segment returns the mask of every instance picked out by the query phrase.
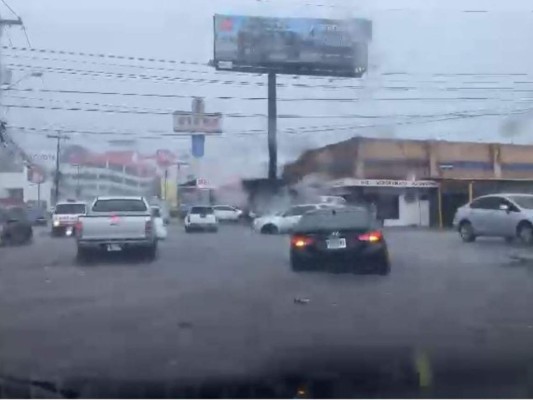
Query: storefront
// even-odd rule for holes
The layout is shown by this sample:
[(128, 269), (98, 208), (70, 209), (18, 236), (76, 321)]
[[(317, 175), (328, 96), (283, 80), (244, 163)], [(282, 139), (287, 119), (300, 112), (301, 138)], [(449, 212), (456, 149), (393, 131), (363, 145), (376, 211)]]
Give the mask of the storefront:
[(385, 226), (430, 226), (432, 222), (432, 199), (436, 197), (439, 184), (435, 181), (429, 180), (401, 180), (379, 179), (361, 179), (345, 178), (332, 181), (328, 184), (330, 193), (336, 195), (342, 195), (349, 203), (369, 206), (375, 210), (378, 218), (383, 221)]

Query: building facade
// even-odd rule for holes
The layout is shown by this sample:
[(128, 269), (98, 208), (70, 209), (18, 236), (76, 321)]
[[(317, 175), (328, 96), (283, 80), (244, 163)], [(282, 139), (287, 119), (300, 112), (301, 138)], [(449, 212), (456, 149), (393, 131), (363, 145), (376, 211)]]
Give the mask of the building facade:
[(306, 152), (296, 161), (285, 166), (283, 177), (290, 185), (297, 185), (306, 180), (320, 182), (324, 190), (337, 194), (341, 194), (354, 202), (362, 201), (375, 204), (386, 225), (450, 226), (456, 209), (478, 195), (501, 192), (533, 192), (533, 146), (504, 144), (367, 138), (355, 137), (349, 140)]

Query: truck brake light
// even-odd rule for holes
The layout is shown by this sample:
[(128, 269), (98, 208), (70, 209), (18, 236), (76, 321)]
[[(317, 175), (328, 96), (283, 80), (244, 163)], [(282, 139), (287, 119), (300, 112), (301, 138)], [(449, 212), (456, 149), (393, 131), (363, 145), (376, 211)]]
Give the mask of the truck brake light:
[(83, 225), (82, 221), (78, 219), (76, 222), (75, 227), (75, 232), (74, 232), (76, 236), (81, 237), (83, 230)]
[(152, 220), (148, 219), (145, 223), (145, 235), (148, 236), (146, 237), (151, 236), (153, 229), (153, 224)]

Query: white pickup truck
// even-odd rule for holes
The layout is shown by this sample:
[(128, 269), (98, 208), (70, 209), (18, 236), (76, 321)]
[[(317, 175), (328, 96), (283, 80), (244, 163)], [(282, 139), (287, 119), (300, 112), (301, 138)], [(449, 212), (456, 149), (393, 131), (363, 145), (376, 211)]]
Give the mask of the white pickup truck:
[(95, 252), (111, 252), (132, 250), (139, 250), (147, 258), (151, 260), (156, 259), (158, 242), (151, 208), (145, 198), (141, 197), (113, 196), (115, 197), (99, 197), (94, 200), (86, 215), (79, 217), (75, 228), (77, 245), (77, 257), (81, 260), (86, 260)]

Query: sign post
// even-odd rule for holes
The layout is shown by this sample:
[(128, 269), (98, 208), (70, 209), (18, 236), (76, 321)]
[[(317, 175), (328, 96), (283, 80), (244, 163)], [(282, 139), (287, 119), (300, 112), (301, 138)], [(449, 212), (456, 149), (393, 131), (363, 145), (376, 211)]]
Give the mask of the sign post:
[(191, 136), (191, 148), (193, 171), (197, 176), (199, 172), (198, 169), (197, 161), (203, 157), (205, 152), (205, 136), (218, 134), (222, 133), (222, 113), (205, 113), (205, 103), (203, 98), (196, 97), (192, 100), (191, 111), (175, 111), (173, 114), (173, 132)]

